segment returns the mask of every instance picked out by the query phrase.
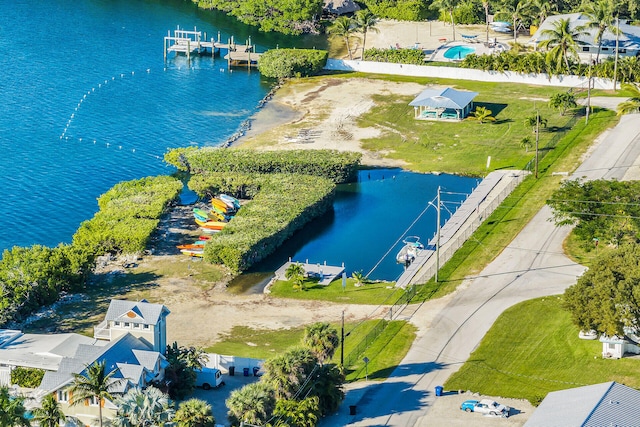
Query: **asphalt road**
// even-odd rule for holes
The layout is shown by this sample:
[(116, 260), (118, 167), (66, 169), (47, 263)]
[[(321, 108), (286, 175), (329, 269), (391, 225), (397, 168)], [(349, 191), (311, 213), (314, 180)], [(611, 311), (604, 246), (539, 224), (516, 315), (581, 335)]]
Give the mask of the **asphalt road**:
[[(514, 304), (536, 297), (560, 294), (583, 273), (584, 268), (568, 259), (563, 252), (562, 243), (570, 231), (568, 227), (557, 227), (550, 221), (551, 211), (545, 206), (502, 253), (476, 277), (466, 280), (443, 308), (434, 316), (434, 320), (428, 330), (418, 338), (403, 361), (385, 382), (373, 383), (347, 392), (347, 397), (339, 413), (323, 420), (320, 426), (425, 426), (438, 424), (437, 420), (430, 420), (428, 411), (434, 400), (434, 387), (441, 384), (464, 363), (500, 314)], [(592, 179), (622, 179), (630, 168), (637, 167), (640, 154), (640, 115), (624, 116), (617, 127), (605, 133), (596, 144), (595, 148), (571, 178)], [(349, 405), (357, 405), (356, 415), (350, 415)]]

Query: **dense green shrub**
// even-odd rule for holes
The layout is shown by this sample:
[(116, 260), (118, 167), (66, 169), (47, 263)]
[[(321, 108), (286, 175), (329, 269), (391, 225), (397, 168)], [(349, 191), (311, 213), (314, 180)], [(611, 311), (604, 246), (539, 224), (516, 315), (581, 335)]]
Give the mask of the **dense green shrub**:
[[(466, 1), (458, 4), (453, 11), (453, 17), (455, 24), (474, 24), (485, 23), (486, 19), (482, 3), (477, 1)], [(441, 10), (439, 14), (439, 20), (450, 24), (451, 20), (449, 12), (445, 10)]]
[(40, 384), (45, 373), (45, 371), (41, 369), (33, 368), (20, 367), (16, 367), (11, 370), (11, 384), (17, 385), (21, 387), (32, 388), (37, 388)]
[(182, 188), (182, 182), (166, 175), (119, 183), (98, 199), (100, 210), (92, 219), (83, 222), (73, 237), (73, 245), (87, 248), (91, 253), (100, 254), (105, 252), (120, 253), (131, 253), (142, 252), (146, 247), (148, 242), (168, 204), (177, 198)]
[(259, 70), (263, 76), (271, 78), (305, 77), (315, 75), (320, 73), (325, 65), (328, 57), (328, 52), (323, 50), (307, 49), (271, 49), (262, 54), (258, 66)]
[[(223, 230), (215, 235), (205, 247), (205, 261), (222, 264), (237, 272), (245, 270), (271, 253), (307, 223), (330, 209), (333, 202), (335, 184), (328, 179), (307, 175), (283, 174), (237, 174), (229, 181), (229, 172), (193, 175), (188, 187), (201, 195), (229, 192), (238, 195), (238, 183), (243, 182), (246, 188), (252, 188), (256, 192), (251, 202), (245, 205)], [(228, 186), (230, 182), (234, 182), (233, 186)]]
[(403, 21), (419, 21), (435, 17), (434, 12), (429, 9), (430, 3), (422, 0), (363, 0), (362, 3), (374, 14), (382, 19), (393, 19)]
[(355, 180), (361, 157), (361, 153), (330, 150), (283, 150), (258, 152), (254, 150), (238, 149), (204, 148), (199, 150), (187, 149), (175, 149), (165, 155), (165, 161), (183, 170), (188, 170), (192, 173), (227, 172), (250, 173), (290, 173), (320, 176), (331, 180), (335, 183), (343, 183)]
[(271, 0), (267, 2), (260, 0), (192, 0), (201, 8), (217, 9), (235, 17), (240, 21), (246, 24), (258, 27), (260, 31), (269, 32), (275, 31), (286, 34), (295, 35), (317, 32), (317, 25), (315, 18), (322, 13), (323, 0), (300, 0), (293, 2), (286, 0)]
[(423, 51), (419, 49), (384, 49), (373, 48), (365, 50), (364, 57), (365, 61), (370, 61), (392, 63), (408, 64), (421, 65), (425, 65), (425, 55)]
[(5, 250), (0, 261), (0, 286), (2, 286), (2, 298), (0, 298), (0, 325), (4, 325), (10, 321), (20, 321), (41, 306), (50, 304), (56, 301), (61, 291), (75, 291), (81, 286), (93, 259), (88, 253), (69, 246), (61, 245), (55, 248), (50, 248), (39, 245), (35, 245), (29, 248), (14, 247), (10, 250)]

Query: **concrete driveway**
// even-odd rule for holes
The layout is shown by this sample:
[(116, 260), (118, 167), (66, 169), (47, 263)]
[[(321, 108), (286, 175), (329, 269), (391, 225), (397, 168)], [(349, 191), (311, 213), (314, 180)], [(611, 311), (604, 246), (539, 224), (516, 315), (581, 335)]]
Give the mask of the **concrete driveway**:
[[(466, 280), (436, 314), (431, 314), (432, 322), (429, 328), (417, 338), (407, 356), (386, 381), (379, 383), (369, 383), (364, 386), (350, 390), (338, 414), (324, 419), (320, 426), (410, 426), (443, 425), (445, 420), (431, 417), (429, 410), (434, 404), (434, 387), (441, 384), (465, 362), (497, 318), (504, 310), (521, 301), (543, 296), (560, 294), (584, 272), (585, 268), (568, 259), (563, 252), (562, 243), (570, 231), (569, 227), (556, 227), (550, 220), (552, 211), (545, 206), (502, 253), (476, 277)], [(640, 156), (640, 115), (629, 115), (622, 118), (618, 126), (601, 137), (588, 157), (570, 178), (597, 179), (622, 179)], [(433, 305), (426, 304), (413, 315), (412, 319), (420, 319), (422, 311)], [(357, 407), (356, 415), (350, 415), (349, 404)], [(520, 426), (527, 420), (522, 415)]]

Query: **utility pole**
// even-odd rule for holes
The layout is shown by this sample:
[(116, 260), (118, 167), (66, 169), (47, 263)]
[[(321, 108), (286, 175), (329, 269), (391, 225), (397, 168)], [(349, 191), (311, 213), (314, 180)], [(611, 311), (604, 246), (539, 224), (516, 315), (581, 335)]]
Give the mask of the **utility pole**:
[(536, 180), (538, 177), (538, 172), (539, 150), (539, 127), (540, 121), (539, 110), (536, 110), (536, 115), (535, 146), (535, 175), (534, 173)]
[(591, 92), (591, 77), (593, 61), (592, 59), (592, 55), (590, 55), (590, 59), (588, 71), (588, 85), (587, 102), (585, 124), (588, 124), (588, 122), (591, 106), (590, 102)]
[(619, 25), (619, 11), (616, 16), (616, 33), (615, 56), (614, 67), (613, 86), (613, 90), (616, 91), (617, 75), (618, 62), (619, 52), (619, 36), (620, 32)]
[(439, 260), (440, 240), (440, 233), (441, 229), (440, 225), (441, 219), (441, 188), (439, 185), (437, 192), (437, 220), (436, 243), (436, 265), (435, 278), (435, 282), (438, 283)]
[(340, 362), (340, 366), (344, 366), (344, 340), (345, 336), (344, 329), (344, 310), (342, 311), (341, 336), (341, 347)]

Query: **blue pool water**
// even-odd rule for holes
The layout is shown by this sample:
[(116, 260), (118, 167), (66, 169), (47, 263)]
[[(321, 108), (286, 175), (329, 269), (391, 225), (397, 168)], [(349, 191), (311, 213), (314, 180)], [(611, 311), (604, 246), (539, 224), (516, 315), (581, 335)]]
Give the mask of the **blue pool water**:
[(460, 46), (455, 46), (448, 49), (444, 52), (444, 57), (448, 59), (464, 59), (468, 55), (476, 52), (475, 48), (469, 46), (459, 45)]

